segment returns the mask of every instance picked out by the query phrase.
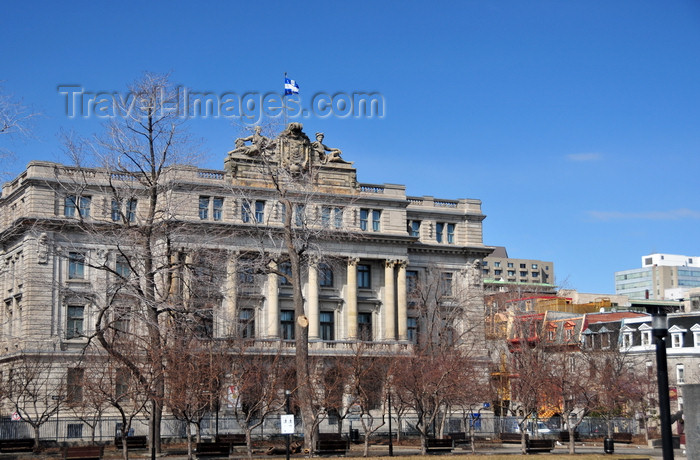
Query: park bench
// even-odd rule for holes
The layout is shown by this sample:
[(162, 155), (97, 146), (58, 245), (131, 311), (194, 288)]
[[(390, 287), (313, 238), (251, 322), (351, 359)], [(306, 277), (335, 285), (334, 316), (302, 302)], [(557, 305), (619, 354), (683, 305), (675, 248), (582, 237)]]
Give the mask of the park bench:
[[(570, 441), (570, 437), (569, 432), (568, 430), (563, 430), (558, 433), (558, 440), (563, 443), (567, 443)], [(574, 441), (577, 442), (581, 442), (581, 436), (579, 432), (575, 430), (574, 435)]]
[[(511, 443), (520, 444), (521, 442), (521, 434), (519, 433), (513, 433), (507, 432), (509, 433), (502, 433), (500, 434), (500, 438), (502, 443)], [(526, 436), (526, 440), (528, 438), (527, 434)]]
[(425, 440), (426, 444), (426, 453), (447, 453), (451, 452), (454, 448), (454, 443), (452, 439), (447, 439), (429, 438)]
[(226, 434), (220, 434), (215, 438), (216, 442), (229, 443), (233, 446), (246, 446), (246, 438), (245, 434), (240, 434), (228, 433)]
[[(126, 439), (128, 449), (145, 449), (148, 445), (148, 441), (147, 436), (128, 436), (124, 439)], [(117, 449), (123, 448), (121, 435), (120, 436), (115, 437), (115, 445)]]
[(84, 459), (89, 459), (100, 460), (102, 457), (104, 449), (103, 446), (68, 446), (63, 449), (63, 460)]
[(614, 442), (623, 443), (631, 443), (632, 441), (632, 433), (623, 432), (619, 432), (617, 433), (613, 433), (613, 437), (612, 438)]
[(335, 433), (318, 433), (314, 452), (318, 454), (328, 454), (345, 455), (349, 449), (349, 441), (342, 438), (342, 435)]
[(554, 449), (555, 445), (555, 441), (552, 439), (526, 439), (526, 451), (529, 455), (529, 453), (545, 452), (550, 452)]
[(33, 451), (34, 445), (34, 439), (30, 438), (23, 438), (19, 439), (0, 439), (0, 452), (29, 452)]
[(196, 450), (197, 458), (212, 457), (226, 457), (230, 456), (232, 449), (232, 444), (229, 442), (218, 442), (198, 442), (196, 445)]

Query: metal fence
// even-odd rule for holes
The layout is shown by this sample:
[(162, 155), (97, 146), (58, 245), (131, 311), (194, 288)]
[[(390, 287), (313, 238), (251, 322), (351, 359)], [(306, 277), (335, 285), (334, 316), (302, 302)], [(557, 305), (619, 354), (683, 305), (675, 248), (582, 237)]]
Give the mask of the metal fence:
[[(103, 417), (93, 424), (75, 417), (66, 416), (46, 422), (40, 428), (40, 438), (44, 441), (68, 442), (75, 441), (90, 441), (94, 438), (95, 442), (112, 442), (116, 436), (121, 435), (121, 419), (117, 417)], [(495, 438), (501, 433), (518, 431), (518, 419), (514, 417), (497, 417), (491, 414), (482, 414), (476, 417), (447, 417), (440, 423), (435, 423), (429, 430), (432, 436), (441, 436), (456, 432), (468, 432), (471, 428), (478, 437)], [(234, 417), (227, 415), (217, 416), (213, 414), (204, 418), (200, 425), (202, 438), (213, 438), (218, 433), (244, 433), (243, 429)], [(363, 428), (358, 416), (352, 415), (342, 420), (331, 416), (320, 424), (320, 432), (339, 432), (353, 439), (364, 436)], [(25, 421), (13, 421), (8, 417), (0, 418), (0, 439), (34, 438), (33, 428)], [(161, 437), (175, 441), (183, 440), (186, 435), (186, 423), (164, 415), (161, 427)], [(392, 417), (392, 436), (404, 438), (418, 436), (419, 432), (416, 428), (416, 419), (411, 417)], [(583, 437), (601, 437), (607, 434), (607, 420), (598, 418), (585, 418), (576, 431)], [(253, 439), (257, 440), (274, 438), (280, 435), (280, 419), (278, 414), (265, 419), (263, 424), (253, 431)], [(637, 420), (629, 418), (615, 418), (610, 421), (613, 432), (640, 433), (640, 427)], [(133, 420), (129, 435), (149, 435), (147, 417)], [(566, 430), (559, 418), (542, 421), (551, 432)], [(376, 437), (386, 437), (389, 433), (388, 419), (372, 434)], [(302, 429), (300, 418), (296, 417), (296, 433), (301, 435)], [(382, 422), (379, 416), (374, 422), (375, 427)], [(193, 426), (192, 433), (196, 433)]]

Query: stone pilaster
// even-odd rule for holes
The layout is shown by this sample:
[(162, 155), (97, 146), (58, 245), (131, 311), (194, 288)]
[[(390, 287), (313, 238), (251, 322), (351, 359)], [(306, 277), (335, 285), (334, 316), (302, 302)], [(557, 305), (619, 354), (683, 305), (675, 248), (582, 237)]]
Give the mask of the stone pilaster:
[[(272, 272), (268, 274), (267, 285), (267, 300), (266, 311), (267, 315), (266, 334), (269, 337), (280, 337), (279, 302), (279, 296), (278, 275)], [(277, 269), (277, 265), (275, 262), (271, 262), (269, 267), (273, 270)]]
[(309, 332), (309, 339), (319, 339), (319, 292), (318, 269), (317, 261), (313, 260), (309, 263), (308, 271), (309, 275), (308, 276), (309, 289), (308, 294), (308, 308)]
[(398, 338), (400, 340), (407, 340), (407, 289), (406, 268), (407, 264), (405, 260), (398, 263), (397, 288), (397, 294)]
[(388, 340), (396, 340), (396, 315), (394, 271), (395, 261), (391, 260), (385, 260), (385, 269), (384, 300), (384, 304), (382, 309), (384, 318), (384, 327), (385, 329), (384, 338)]
[(354, 258), (349, 258), (347, 265), (347, 283), (346, 306), (345, 318), (347, 329), (347, 339), (357, 339), (357, 265), (360, 259)]

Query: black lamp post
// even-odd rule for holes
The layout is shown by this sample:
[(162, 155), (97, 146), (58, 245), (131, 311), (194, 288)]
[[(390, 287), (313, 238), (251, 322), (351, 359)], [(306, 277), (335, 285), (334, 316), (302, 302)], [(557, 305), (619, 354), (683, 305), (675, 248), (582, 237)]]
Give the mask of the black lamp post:
[(646, 311), (652, 315), (652, 333), (655, 339), (657, 370), (657, 374), (659, 397), (659, 403), (662, 443), (663, 460), (673, 460), (674, 458), (672, 439), (669, 391), (666, 346), (666, 338), (668, 334), (668, 323), (666, 313), (661, 306), (649, 306)]
[[(289, 390), (285, 390), (285, 406), (286, 414), (289, 415), (290, 413), (290, 397), (291, 391)], [(287, 434), (286, 437), (286, 460), (290, 460), (290, 441), (291, 435)]]

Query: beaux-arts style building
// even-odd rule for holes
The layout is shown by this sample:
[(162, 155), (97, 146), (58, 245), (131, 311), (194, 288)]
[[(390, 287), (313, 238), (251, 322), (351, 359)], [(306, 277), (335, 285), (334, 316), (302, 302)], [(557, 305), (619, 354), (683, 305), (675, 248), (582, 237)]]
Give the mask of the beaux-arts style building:
[[(214, 338), (236, 333), (260, 341), (292, 340), (294, 320), (290, 289), (277, 273), (261, 274), (245, 266), (245, 253), (259, 250), (252, 229), (272, 232), (282, 226), (287, 213), (292, 213), (294, 224), (319, 231), (314, 240), (321, 255), (304, 270), (303, 290), (312, 352), (342, 352), (343, 345), (361, 340), (386, 350), (406, 348), (423, 328), (407, 293), (424, 272), (437, 269), (444, 297), (469, 295), (459, 302), (466, 313), (458, 327), (473, 337), (473, 343), (483, 344), (483, 290), (481, 262), (492, 250), (483, 245), (481, 201), (407, 196), (404, 185), (357, 183), (355, 167), (341, 158), (339, 150), (326, 147), (320, 134), (313, 143), (294, 122), (274, 140), (263, 137), (258, 130), (250, 139), (239, 139), (225, 160), (225, 170), (207, 170), (173, 164), (161, 179), (163, 186), (160, 219), (183, 229), (167, 244), (180, 249), (171, 258), (188, 262), (193, 248), (206, 247), (226, 256), (216, 269), (225, 272), (207, 314), (202, 316), (203, 330)], [(149, 199), (133, 176), (107, 169), (82, 168), (47, 162), (31, 162), (23, 173), (3, 187), (0, 202), (0, 282), (3, 304), (0, 313), (0, 353), (7, 358), (24, 350), (77, 350), (94, 328), (98, 310), (91, 299), (109, 284), (104, 280), (131, 270), (120, 254), (118, 237), (110, 243), (84, 233), (85, 223), (94, 231), (122, 226), (134, 229), (142, 225)], [(289, 175), (306, 174), (313, 178), (313, 187), (296, 191), (296, 209), (286, 209), (261, 166), (271, 163), (282, 166)], [(272, 242), (265, 250), (283, 251)]]

